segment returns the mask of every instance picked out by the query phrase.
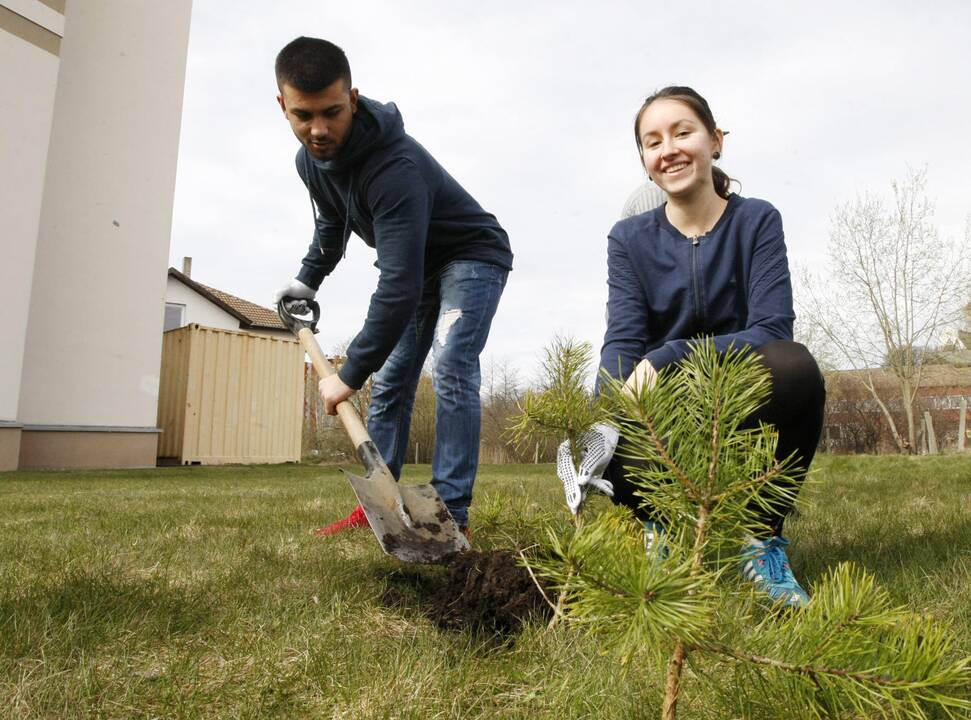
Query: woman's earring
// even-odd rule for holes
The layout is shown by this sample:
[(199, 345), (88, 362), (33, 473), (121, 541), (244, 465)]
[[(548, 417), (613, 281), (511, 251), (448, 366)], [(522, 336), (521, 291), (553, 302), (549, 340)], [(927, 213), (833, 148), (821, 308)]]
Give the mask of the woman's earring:
[(721, 156), (720, 151), (715, 151), (712, 156), (715, 161), (719, 160)]

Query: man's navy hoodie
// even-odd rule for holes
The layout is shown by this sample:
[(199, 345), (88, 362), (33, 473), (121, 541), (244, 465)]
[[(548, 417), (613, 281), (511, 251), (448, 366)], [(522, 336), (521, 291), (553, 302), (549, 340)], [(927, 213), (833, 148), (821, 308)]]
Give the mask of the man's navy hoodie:
[(648, 359), (657, 371), (683, 359), (691, 351), (692, 339), (712, 335), (718, 352), (725, 351), (729, 346), (758, 348), (774, 339), (792, 340), (794, 318), (792, 292), (780, 213), (768, 202), (731, 195), (724, 213), (710, 232), (698, 238), (687, 238), (668, 221), (665, 212), (666, 204), (652, 211), (616, 223), (608, 238), (608, 320), (600, 364), (613, 377), (626, 379), (641, 359)]
[(316, 160), (303, 146), (296, 155), (296, 167), (316, 207), (315, 235), (296, 278), (316, 290), (343, 256), (352, 231), (377, 250), (378, 284), (370, 302), (365, 325), (347, 348), (347, 359), (338, 375), (351, 388), (360, 388), (369, 376), (381, 367), (401, 337), (419, 303), (425, 281), (434, 277), (450, 262), (458, 260), (482, 261), (512, 270), (512, 257), (508, 237), (494, 216), (486, 212), (419, 143), (405, 133), (402, 117), (394, 103), (382, 104), (360, 96), (348, 139), (335, 158), (327, 161)]

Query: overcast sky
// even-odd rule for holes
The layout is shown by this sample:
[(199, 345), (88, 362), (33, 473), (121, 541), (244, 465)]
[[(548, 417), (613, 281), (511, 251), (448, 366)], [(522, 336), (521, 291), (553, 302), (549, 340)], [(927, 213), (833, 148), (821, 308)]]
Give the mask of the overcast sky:
[[(267, 306), (275, 289), (294, 276), (313, 234), (310, 203), (292, 162), (298, 145), (275, 101), (274, 58), (281, 47), (298, 35), (320, 36), (341, 45), (349, 57), (355, 84), (366, 97), (397, 103), (409, 132), (507, 229), (516, 258), (483, 358), (509, 362), (529, 378), (553, 333), (570, 334), (599, 348), (605, 327), (606, 236), (629, 194), (643, 179), (633, 141), (632, 119), (645, 95), (668, 84), (689, 84), (707, 98), (720, 127), (729, 131), (720, 165), (742, 183), (741, 195), (769, 200), (782, 212), (791, 266), (822, 263), (832, 209), (864, 189), (888, 194), (890, 180), (926, 164), (941, 232), (959, 237), (971, 207), (971, 4), (965, 0), (850, 2), (599, 2), (371, 2), (194, 0), (171, 246), (171, 265), (193, 256), (193, 279)], [(326, 351), (360, 330), (377, 277), (373, 250), (353, 237), (346, 258), (320, 288), (323, 319), (319, 340)]]

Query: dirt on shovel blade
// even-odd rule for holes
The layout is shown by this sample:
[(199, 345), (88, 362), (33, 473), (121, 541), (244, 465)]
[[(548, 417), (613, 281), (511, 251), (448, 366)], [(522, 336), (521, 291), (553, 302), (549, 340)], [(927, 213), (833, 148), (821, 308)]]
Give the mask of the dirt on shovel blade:
[[(391, 605), (408, 605), (407, 585), (417, 596), (419, 610), (442, 629), (465, 630), (507, 636), (518, 632), (529, 616), (550, 618), (551, 610), (527, 569), (519, 565), (516, 556), (504, 549), (487, 552), (468, 551), (452, 556), (445, 566), (392, 573), (383, 599)], [(546, 595), (552, 599), (550, 590), (544, 588)]]

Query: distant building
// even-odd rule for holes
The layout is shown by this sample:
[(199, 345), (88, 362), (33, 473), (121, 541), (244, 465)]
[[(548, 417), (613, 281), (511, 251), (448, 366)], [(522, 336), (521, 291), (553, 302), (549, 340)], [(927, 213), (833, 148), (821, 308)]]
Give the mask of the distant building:
[[(854, 452), (863, 453), (896, 452), (896, 447), (884, 415), (879, 405), (862, 385), (859, 376), (868, 372), (872, 375), (878, 395), (893, 417), (898, 431), (906, 437), (907, 427), (896, 379), (887, 371), (880, 369), (830, 372), (826, 374), (827, 398), (821, 446), (825, 449), (836, 452)], [(971, 407), (971, 367), (959, 367), (943, 364), (924, 365), (914, 410), (918, 451), (922, 449), (927, 440), (922, 418), (924, 411), (929, 411), (938, 447), (942, 450), (953, 450), (957, 447), (962, 397)], [(971, 438), (965, 437), (965, 447), (971, 449)], [(971, 431), (971, 424), (966, 417), (965, 432)]]
[(171, 266), (168, 270), (168, 276), (165, 298), (165, 314), (163, 330), (167, 331), (194, 323), (209, 327), (230, 330), (240, 330), (256, 334), (293, 340), (294, 336), (281, 321), (276, 311), (253, 303), (221, 290), (200, 283), (190, 278), (191, 262), (183, 265), (182, 273)]

